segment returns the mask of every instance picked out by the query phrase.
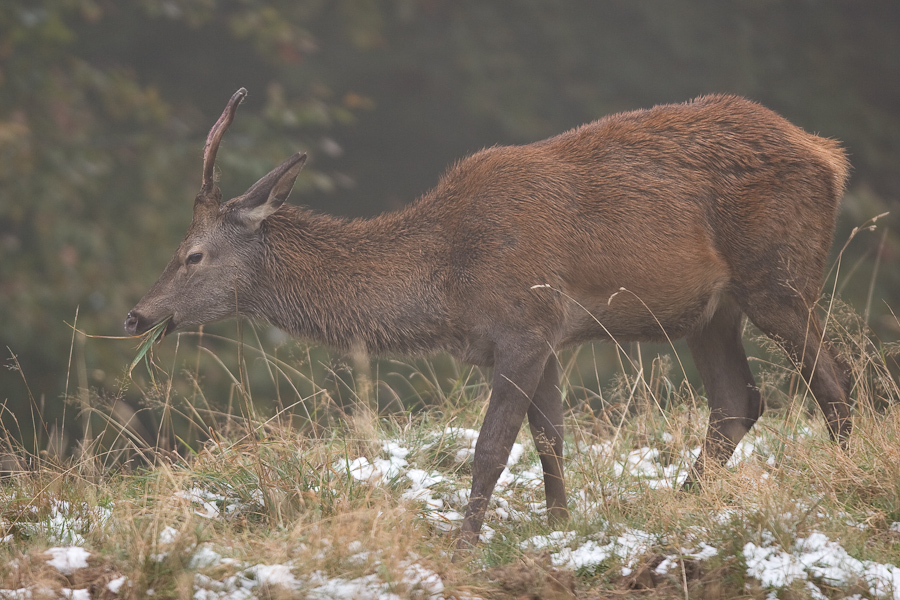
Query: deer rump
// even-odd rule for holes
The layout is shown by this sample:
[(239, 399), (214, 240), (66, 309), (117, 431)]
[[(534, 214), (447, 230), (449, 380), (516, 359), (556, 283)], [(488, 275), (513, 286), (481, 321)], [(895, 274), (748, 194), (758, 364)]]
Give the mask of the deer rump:
[(704, 385), (711, 412), (707, 438), (686, 484), (699, 482), (708, 462), (723, 464), (764, 409), (739, 336), (743, 315), (782, 346), (799, 367), (825, 415), (832, 438), (845, 442), (850, 432), (849, 369), (826, 342), (816, 308), (849, 165), (837, 142), (808, 134), (762, 106), (735, 96), (706, 96), (687, 103), (613, 115), (535, 144), (485, 149), (453, 165), (432, 190), (402, 210), (371, 219), (344, 220), (284, 204), (307, 156), (292, 156), (239, 197), (224, 203), (211, 175), (218, 145), (245, 91), (235, 95), (207, 140), (203, 181), (190, 228), (163, 275), (127, 317), (126, 329), (137, 334), (170, 317), (170, 331), (236, 315), (263, 319), (295, 335), (343, 349), (364, 348), (372, 353), (422, 354), (445, 350), (463, 361), (494, 367), (492, 392), (474, 457), (472, 491), (460, 538), (462, 547), (475, 542), (495, 485), (526, 415), (542, 461), (549, 517), (557, 521), (568, 518), (562, 463), (563, 415), (556, 350), (593, 339), (670, 340), (686, 337)]

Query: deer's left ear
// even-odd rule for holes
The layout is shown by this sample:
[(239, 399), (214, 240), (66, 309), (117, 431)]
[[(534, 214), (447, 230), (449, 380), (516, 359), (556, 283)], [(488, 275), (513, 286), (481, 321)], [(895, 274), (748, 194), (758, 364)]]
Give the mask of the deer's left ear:
[(259, 180), (242, 195), (227, 203), (226, 210), (252, 229), (256, 229), (262, 221), (277, 210), (286, 200), (290, 194), (297, 178), (307, 159), (306, 153), (299, 153), (292, 156)]

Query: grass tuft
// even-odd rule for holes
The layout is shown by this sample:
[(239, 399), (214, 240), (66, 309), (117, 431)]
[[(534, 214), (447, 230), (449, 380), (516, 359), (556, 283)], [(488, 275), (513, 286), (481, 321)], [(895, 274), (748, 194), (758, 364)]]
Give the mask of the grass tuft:
[(153, 372), (150, 366), (148, 355), (154, 343), (161, 339), (172, 317), (168, 317), (155, 325), (139, 337), (142, 339), (135, 357), (130, 364), (128, 370), (128, 376), (131, 377), (133, 370), (142, 360), (146, 361), (148, 373), (152, 374)]

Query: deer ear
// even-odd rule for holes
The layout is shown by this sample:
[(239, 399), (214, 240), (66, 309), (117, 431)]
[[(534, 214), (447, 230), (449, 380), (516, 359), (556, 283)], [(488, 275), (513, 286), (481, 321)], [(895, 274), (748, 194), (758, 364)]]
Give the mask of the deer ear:
[(304, 153), (299, 153), (292, 156), (259, 180), (241, 196), (230, 201), (227, 206), (228, 211), (254, 230), (266, 218), (273, 213), (283, 204), (290, 194), (296, 179), (308, 156)]

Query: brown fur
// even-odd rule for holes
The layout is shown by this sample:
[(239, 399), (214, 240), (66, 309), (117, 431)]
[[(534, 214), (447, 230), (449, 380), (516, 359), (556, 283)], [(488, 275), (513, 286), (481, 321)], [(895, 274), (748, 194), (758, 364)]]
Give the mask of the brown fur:
[[(700, 477), (707, 459), (724, 462), (763, 409), (740, 340), (740, 318), (745, 314), (764, 332), (779, 341), (799, 364), (824, 412), (833, 436), (844, 441), (850, 431), (847, 369), (825, 344), (815, 310), (849, 164), (838, 143), (806, 133), (764, 107), (739, 97), (716, 95), (685, 103), (613, 115), (532, 145), (488, 148), (456, 163), (434, 189), (404, 209), (367, 220), (343, 220), (283, 204), (306, 156), (295, 155), (240, 197), (221, 205), (215, 184), (198, 195), (192, 227), (161, 278), (130, 314), (126, 328), (141, 332), (170, 315), (172, 328), (192, 326), (238, 314), (264, 319), (295, 335), (343, 349), (364, 348), (371, 353), (419, 354), (445, 351), (466, 362), (495, 367), (494, 387), (475, 455), (472, 493), (460, 543), (476, 540), (487, 503), (526, 413), (541, 454), (551, 518), (564, 519), (567, 515), (561, 463), (562, 411), (554, 351), (592, 339), (661, 340), (686, 337), (703, 378), (712, 411), (707, 441), (691, 478)], [(191, 253), (203, 255), (198, 265), (185, 264)]]

